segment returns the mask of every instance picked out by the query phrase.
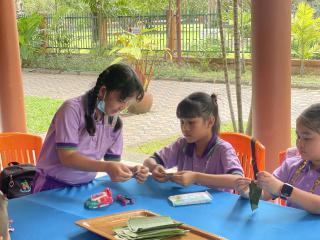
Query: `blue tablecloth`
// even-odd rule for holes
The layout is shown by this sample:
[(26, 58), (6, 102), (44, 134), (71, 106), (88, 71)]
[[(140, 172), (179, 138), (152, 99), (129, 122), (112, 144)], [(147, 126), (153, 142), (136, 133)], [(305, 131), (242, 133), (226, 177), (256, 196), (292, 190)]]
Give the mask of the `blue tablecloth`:
[[(270, 239), (320, 239), (317, 232), (320, 225), (320, 216), (312, 215), (302, 210), (277, 205), (260, 200), (259, 207), (255, 212), (251, 212), (249, 201), (241, 198), (237, 195), (212, 190), (208, 190), (213, 196), (213, 202), (206, 204), (173, 207), (168, 200), (168, 196), (179, 194), (205, 190), (206, 187), (194, 185), (186, 188), (181, 187), (173, 183), (159, 183), (150, 178), (143, 184), (139, 184), (133, 179), (123, 183), (113, 183), (106, 176), (95, 180), (90, 184), (79, 187), (56, 189), (17, 199), (9, 200), (9, 216), (14, 221), (13, 226), (16, 230), (11, 234), (12, 240), (61, 239), (103, 239), (98, 236), (74, 224), (76, 220), (107, 215), (119, 212), (138, 209), (145, 209), (157, 213), (170, 216), (174, 219), (226, 238), (239, 240), (243, 239), (247, 240)], [(106, 187), (111, 187), (114, 197), (120, 193), (135, 198), (135, 204), (124, 206), (116, 202), (109, 206), (99, 209), (89, 210), (84, 208), (84, 203), (90, 195), (102, 190)]]

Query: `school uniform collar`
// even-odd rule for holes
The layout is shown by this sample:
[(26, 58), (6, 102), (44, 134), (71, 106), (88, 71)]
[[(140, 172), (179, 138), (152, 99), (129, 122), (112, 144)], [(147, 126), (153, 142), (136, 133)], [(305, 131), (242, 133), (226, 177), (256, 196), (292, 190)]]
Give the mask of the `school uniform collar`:
[[(312, 162), (308, 160), (306, 165), (304, 169), (303, 168), (302, 172), (309, 172), (311, 170)], [(316, 169), (318, 170), (314, 170), (317, 171), (319, 173), (320, 173), (320, 169)]]
[[(218, 137), (216, 136), (218, 135), (213, 135), (208, 144), (206, 148), (201, 157), (201, 158), (207, 155), (213, 148), (216, 145)], [(193, 157), (194, 152), (195, 148), (195, 143), (186, 143), (183, 148), (183, 152), (188, 156), (191, 157)]]

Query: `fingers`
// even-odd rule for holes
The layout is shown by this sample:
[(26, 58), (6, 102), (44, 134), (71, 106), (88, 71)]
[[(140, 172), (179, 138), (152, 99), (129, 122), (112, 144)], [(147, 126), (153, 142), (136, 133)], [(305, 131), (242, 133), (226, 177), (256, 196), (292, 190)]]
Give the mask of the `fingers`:
[(161, 165), (159, 165), (153, 170), (155, 171), (162, 174), (166, 174), (165, 168)]
[(242, 197), (247, 198), (249, 197), (249, 185), (251, 181), (251, 179), (247, 178), (240, 178), (235, 181), (235, 189)]
[(158, 181), (161, 182), (165, 182), (169, 179), (166, 178), (166, 173), (164, 167), (160, 165), (156, 166), (158, 167), (155, 167), (152, 173), (153, 178)]
[(132, 168), (126, 165), (121, 163), (121, 170), (122, 172), (132, 176), (134, 172), (130, 169)]
[(168, 180), (165, 173), (160, 173), (156, 171), (155, 170), (152, 174), (153, 178), (158, 181), (161, 182), (166, 182)]
[(132, 173), (121, 172), (120, 171), (117, 175), (112, 178), (111, 176), (111, 179), (112, 181), (117, 182), (121, 182), (129, 180), (132, 176)]
[(112, 181), (117, 182), (121, 182), (126, 181), (132, 177), (132, 172), (129, 167), (121, 163), (117, 163), (117, 164), (113, 166), (115, 167), (111, 169), (109, 175)]
[(283, 182), (282, 182), (270, 173), (263, 171), (264, 172), (260, 172), (257, 174), (258, 186), (265, 191), (266, 191), (273, 195), (278, 195), (280, 191), (283, 184)]
[(136, 177), (135, 177), (138, 183), (143, 183), (147, 178), (149, 174), (149, 169), (147, 167), (143, 166), (139, 166), (138, 171)]
[(157, 174), (153, 172), (152, 175), (154, 179), (160, 182), (164, 182), (168, 181), (168, 180), (165, 174)]

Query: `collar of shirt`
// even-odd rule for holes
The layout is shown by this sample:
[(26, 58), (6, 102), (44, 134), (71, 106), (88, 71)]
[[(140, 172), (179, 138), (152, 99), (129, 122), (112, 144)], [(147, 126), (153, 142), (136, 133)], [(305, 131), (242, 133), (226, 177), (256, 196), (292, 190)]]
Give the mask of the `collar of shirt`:
[[(195, 143), (186, 143), (183, 147), (183, 151), (187, 156), (192, 157), (193, 157), (195, 146), (196, 146)], [(201, 157), (203, 157), (207, 155), (215, 145), (217, 141), (217, 135), (213, 135), (208, 144), (204, 152)]]
[[(308, 161), (305, 167), (305, 168), (301, 171), (305, 173), (311, 171), (312, 169), (311, 168), (312, 162), (310, 161)], [(318, 170), (314, 170), (317, 171), (319, 173), (320, 173), (320, 169), (316, 169)]]

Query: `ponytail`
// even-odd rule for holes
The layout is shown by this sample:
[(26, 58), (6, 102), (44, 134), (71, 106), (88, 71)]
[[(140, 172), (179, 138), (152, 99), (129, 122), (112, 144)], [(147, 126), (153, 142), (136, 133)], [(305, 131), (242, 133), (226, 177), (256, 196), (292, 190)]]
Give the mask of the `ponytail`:
[(85, 126), (90, 136), (94, 136), (96, 129), (95, 120), (93, 115), (96, 105), (97, 101), (97, 97), (100, 89), (103, 84), (101, 79), (102, 79), (104, 72), (102, 72), (99, 76), (97, 80), (97, 82), (94, 88), (93, 88), (86, 93), (84, 98), (85, 114)]
[(212, 112), (215, 119), (215, 122), (212, 128), (212, 132), (217, 135), (218, 135), (220, 131), (220, 127), (221, 121), (219, 116), (219, 112), (217, 100), (217, 95), (214, 93), (211, 94), (211, 99), (213, 107), (213, 111)]

